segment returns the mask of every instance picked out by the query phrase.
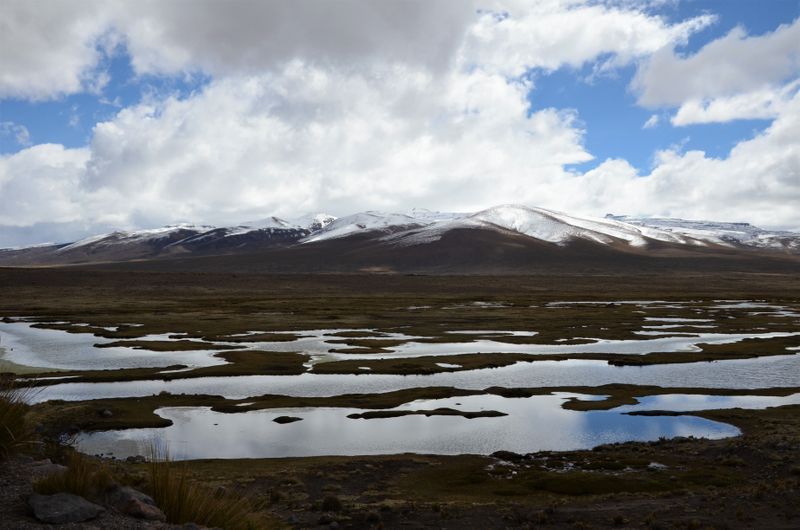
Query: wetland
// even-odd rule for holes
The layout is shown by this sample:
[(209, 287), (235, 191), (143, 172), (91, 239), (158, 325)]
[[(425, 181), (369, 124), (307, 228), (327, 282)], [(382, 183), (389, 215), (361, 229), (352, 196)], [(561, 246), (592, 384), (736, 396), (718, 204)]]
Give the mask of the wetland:
[[(252, 495), (271, 495), (284, 476), (293, 482), (264, 509), (278, 519), (310, 522), (319, 516), (315, 502), (335, 490), (349, 507), (337, 519), (353, 527), (376, 527), (372, 511), (389, 528), (407, 519), (423, 524), (477, 520), (514, 527), (545, 519), (555, 524), (561, 516), (597, 524), (596, 517), (578, 509), (603, 497), (627, 519), (645, 519), (621, 494), (633, 495), (653, 512), (689, 524), (671, 496), (691, 495), (691, 503), (714, 489), (741, 493), (758, 505), (757, 485), (768, 482), (766, 470), (788, 496), (799, 482), (789, 455), (800, 452), (797, 429), (800, 384), (800, 287), (791, 275), (761, 274), (622, 276), (585, 274), (503, 277), (441, 277), (386, 275), (254, 275), (126, 272), (69, 268), (32, 270), (0, 269), (0, 369), (25, 388), (31, 417), (43, 437), (69, 442), (71, 450), (135, 470), (124, 459), (143, 455), (152, 444), (167, 446), (173, 458), (189, 462), (193, 473)], [(361, 490), (352, 482), (358, 469), (369, 469)], [(788, 504), (779, 516), (790, 524), (798, 514)], [(723, 519), (744, 522), (731, 510)], [(247, 472), (242, 461), (256, 462)]]

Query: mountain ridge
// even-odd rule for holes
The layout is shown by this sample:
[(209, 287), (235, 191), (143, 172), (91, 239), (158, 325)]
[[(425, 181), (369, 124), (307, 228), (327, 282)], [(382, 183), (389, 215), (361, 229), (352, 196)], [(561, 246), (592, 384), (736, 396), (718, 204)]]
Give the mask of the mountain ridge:
[[(299, 268), (313, 268), (321, 265), (301, 263), (301, 256), (319, 254), (314, 259), (329, 263), (351, 259), (354, 265), (392, 268), (403, 262), (401, 269), (440, 268), (434, 259), (441, 259), (443, 269), (454, 256), (476, 263), (483, 261), (497, 267), (505, 266), (498, 256), (514, 254), (515, 267), (524, 267), (525, 260), (540, 261), (545, 254), (580, 259), (574, 250), (581, 249), (584, 254), (632, 256), (724, 256), (728, 259), (737, 253), (750, 254), (800, 256), (800, 234), (764, 230), (746, 223), (728, 223), (662, 218), (641, 218), (608, 214), (605, 218), (580, 217), (549, 209), (508, 204), (468, 213), (449, 213), (417, 209), (407, 213), (366, 211), (339, 218), (326, 214), (309, 214), (288, 221), (274, 216), (233, 226), (223, 227), (185, 224), (138, 231), (116, 231), (65, 244), (0, 250), (0, 266), (42, 266), (180, 259), (220, 256), (263, 254), (266, 261), (296, 260)], [(527, 249), (515, 254), (511, 247)], [(464, 253), (473, 246), (475, 255)]]

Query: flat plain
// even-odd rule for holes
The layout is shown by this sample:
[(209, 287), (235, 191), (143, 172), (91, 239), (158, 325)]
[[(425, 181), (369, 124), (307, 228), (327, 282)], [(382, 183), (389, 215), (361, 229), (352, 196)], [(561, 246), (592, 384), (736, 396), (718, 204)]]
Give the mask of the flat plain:
[[(25, 325), (30, 333), (58, 332), (85, 339), (102, 363), (77, 369), (56, 353), (29, 364), (5, 352), (3, 370), (14, 372), (39, 393), (31, 412), (43, 437), (57, 439), (66, 433), (91, 441), (93, 433), (157, 432), (174, 427), (168, 410), (202, 410), (228, 418), (297, 413), (302, 421), (270, 425), (270, 429), (291, 429), (314, 423), (315, 412), (343, 410), (334, 428), (346, 432), (349, 425), (404, 421), (410, 425), (481, 426), (483, 422), (514, 422), (518, 417), (502, 408), (506, 400), (553, 398), (560, 412), (598, 418), (626, 405), (625, 421), (701, 421), (737, 429), (737, 435), (697, 439), (688, 432), (639, 439), (589, 440), (563, 451), (549, 446), (530, 451), (486, 450), (466, 453), (378, 450), (371, 454), (327, 454), (309, 443), (311, 456), (259, 458), (260, 454), (277, 455), (268, 436), (240, 458), (195, 458), (186, 450), (192, 476), (252, 498), (271, 524), (304, 527), (334, 522), (343, 527), (643, 527), (660, 528), (751, 527), (796, 528), (800, 521), (796, 500), (800, 483), (800, 407), (787, 401), (771, 408), (748, 408), (759, 399), (789, 399), (800, 392), (795, 360), (800, 343), (800, 283), (792, 272), (547, 272), (529, 275), (274, 274), (66, 268), (0, 269), (0, 315), (8, 326)], [(727, 407), (681, 409), (635, 408), (650, 399), (680, 398), (684, 407), (693, 397), (711, 405), (741, 398)], [(135, 483), (144, 465), (126, 462), (124, 453), (106, 454), (99, 458)], [(528, 436), (560, 428), (543, 417)], [(468, 403), (488, 403), (494, 407), (467, 409)]]

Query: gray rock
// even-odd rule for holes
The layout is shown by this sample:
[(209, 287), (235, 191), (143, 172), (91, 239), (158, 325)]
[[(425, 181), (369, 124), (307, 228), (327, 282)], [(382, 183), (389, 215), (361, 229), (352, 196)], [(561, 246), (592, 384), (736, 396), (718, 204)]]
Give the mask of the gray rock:
[(28, 499), (28, 503), (31, 508), (36, 519), (45, 523), (60, 524), (81, 522), (93, 519), (105, 511), (103, 507), (90, 502), (83, 498), (72, 494), (64, 493), (59, 493), (52, 495), (45, 495), (33, 494)]
[(121, 486), (117, 486), (108, 492), (106, 497), (108, 504), (121, 513), (137, 518), (147, 520), (164, 522), (166, 518), (165, 514), (157, 507), (155, 501), (149, 496), (139, 491), (129, 487)]
[(29, 469), (30, 473), (30, 479), (35, 482), (43, 477), (67, 472), (68, 468), (62, 465), (53, 463), (48, 459), (32, 464)]
[(104, 418), (108, 418), (113, 417), (113, 414), (111, 410), (107, 409), (104, 409), (99, 412), (100, 416)]

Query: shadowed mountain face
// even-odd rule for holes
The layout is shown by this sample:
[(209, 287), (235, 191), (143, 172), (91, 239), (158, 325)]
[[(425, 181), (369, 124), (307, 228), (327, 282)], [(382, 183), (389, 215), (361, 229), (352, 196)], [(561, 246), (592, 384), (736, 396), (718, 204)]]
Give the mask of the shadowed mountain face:
[(584, 271), (661, 269), (744, 270), (785, 271), (800, 270), (800, 234), (770, 233), (745, 224), (727, 224), (658, 219), (651, 225), (643, 219), (627, 222), (622, 218), (588, 219), (537, 208), (504, 205), (472, 214), (448, 214), (416, 210), (411, 215), (365, 212), (337, 219), (323, 215), (307, 216), (297, 223), (274, 218), (234, 227), (219, 228), (188, 225), (135, 232), (116, 232), (68, 244), (0, 251), (0, 266), (33, 266), (89, 264), (125, 268), (165, 270), (218, 270), (264, 272), (352, 272), (359, 271), (441, 273), (522, 273), (550, 270)]

